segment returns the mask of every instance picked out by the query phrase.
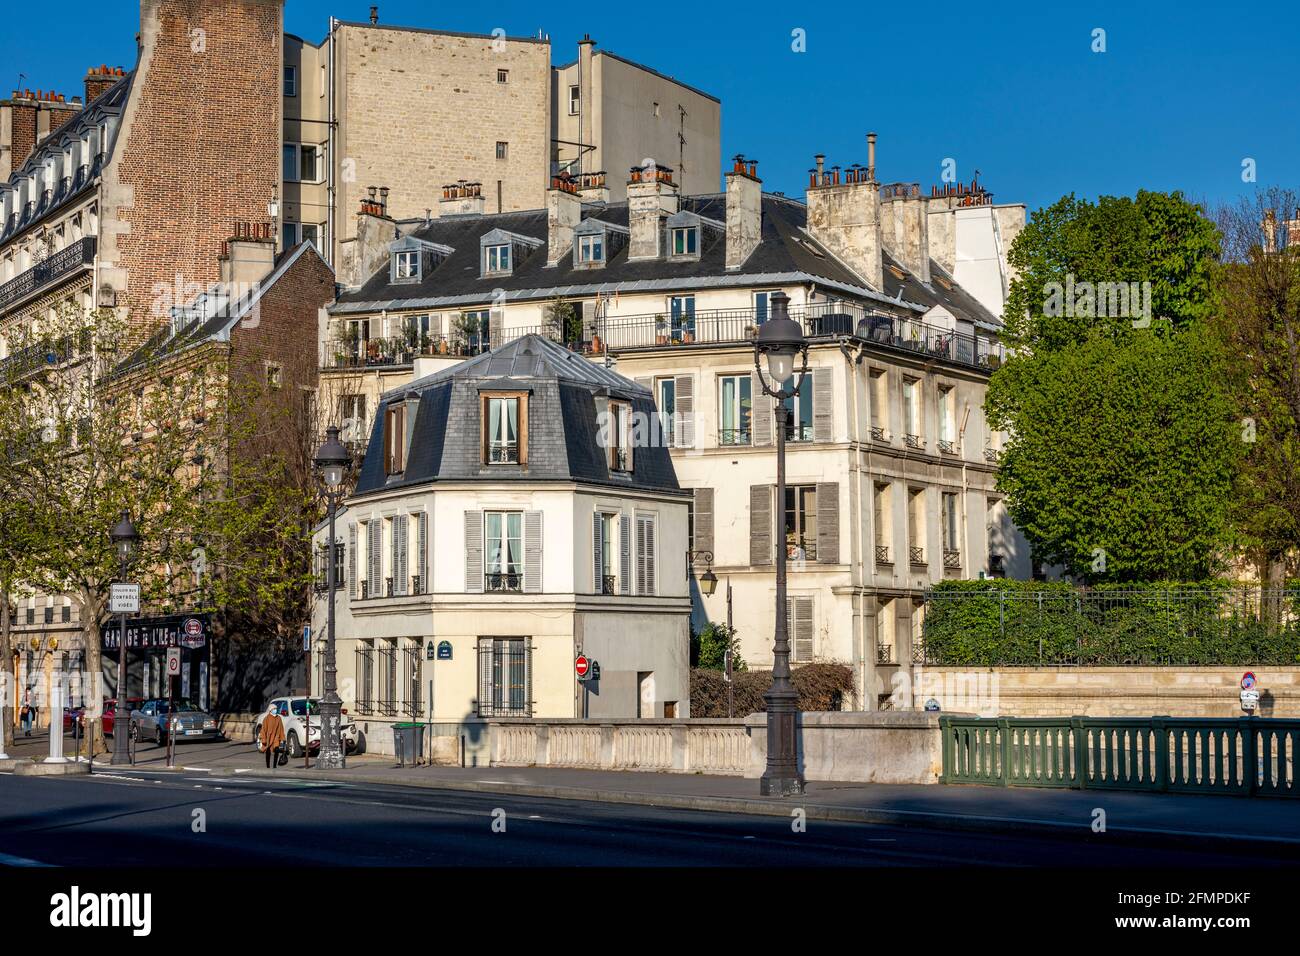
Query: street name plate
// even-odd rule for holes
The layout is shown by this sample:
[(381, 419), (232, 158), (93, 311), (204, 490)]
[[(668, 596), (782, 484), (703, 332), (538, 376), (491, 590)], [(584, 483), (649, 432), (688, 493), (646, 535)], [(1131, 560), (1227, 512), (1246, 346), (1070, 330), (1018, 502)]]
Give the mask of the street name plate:
[(140, 603), (140, 589), (139, 584), (115, 583), (111, 585), (109, 611), (113, 614), (138, 614)]

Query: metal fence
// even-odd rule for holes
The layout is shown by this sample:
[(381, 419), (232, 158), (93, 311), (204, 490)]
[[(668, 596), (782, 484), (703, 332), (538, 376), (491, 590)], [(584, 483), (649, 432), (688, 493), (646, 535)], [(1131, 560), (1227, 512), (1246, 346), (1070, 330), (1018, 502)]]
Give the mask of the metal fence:
[(1300, 720), (1187, 718), (967, 718), (942, 716), (942, 783), (1085, 789), (1111, 789), (1279, 797), (1300, 797), (1300, 781), (1296, 780), (1294, 760), (1300, 741)]
[(1216, 588), (1164, 588), (1121, 590), (1059, 587), (1038, 589), (997, 587), (956, 590), (932, 590), (926, 594), (921, 643), (922, 662), (934, 665), (1017, 666), (1053, 665), (1138, 666), (1293, 665), (1300, 662), (1300, 589), (1266, 589), (1249, 586)]

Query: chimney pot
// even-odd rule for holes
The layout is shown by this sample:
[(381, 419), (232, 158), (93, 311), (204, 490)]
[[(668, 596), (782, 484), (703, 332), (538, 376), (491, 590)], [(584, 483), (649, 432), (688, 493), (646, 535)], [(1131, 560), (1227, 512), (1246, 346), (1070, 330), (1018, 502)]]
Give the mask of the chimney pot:
[(378, 24), (378, 6), (372, 5), (370, 8), (370, 24)]

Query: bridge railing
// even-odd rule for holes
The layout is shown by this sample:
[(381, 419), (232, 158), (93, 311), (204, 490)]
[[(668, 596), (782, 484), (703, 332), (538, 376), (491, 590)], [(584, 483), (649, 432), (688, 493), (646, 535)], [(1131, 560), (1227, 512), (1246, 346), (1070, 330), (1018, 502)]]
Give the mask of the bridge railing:
[(1087, 789), (1111, 789), (1288, 797), (1300, 797), (1295, 761), (1300, 743), (1300, 720), (1257, 718), (982, 718), (941, 717), (943, 783)]

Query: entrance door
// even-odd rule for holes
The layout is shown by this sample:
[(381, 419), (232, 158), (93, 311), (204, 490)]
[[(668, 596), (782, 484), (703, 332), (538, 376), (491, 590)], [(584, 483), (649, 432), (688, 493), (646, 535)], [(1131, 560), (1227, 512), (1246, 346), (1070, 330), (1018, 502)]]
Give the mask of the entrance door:
[(655, 688), (653, 672), (638, 672), (638, 685), (639, 691), (637, 713), (637, 718), (652, 718), (656, 717), (655, 704)]

